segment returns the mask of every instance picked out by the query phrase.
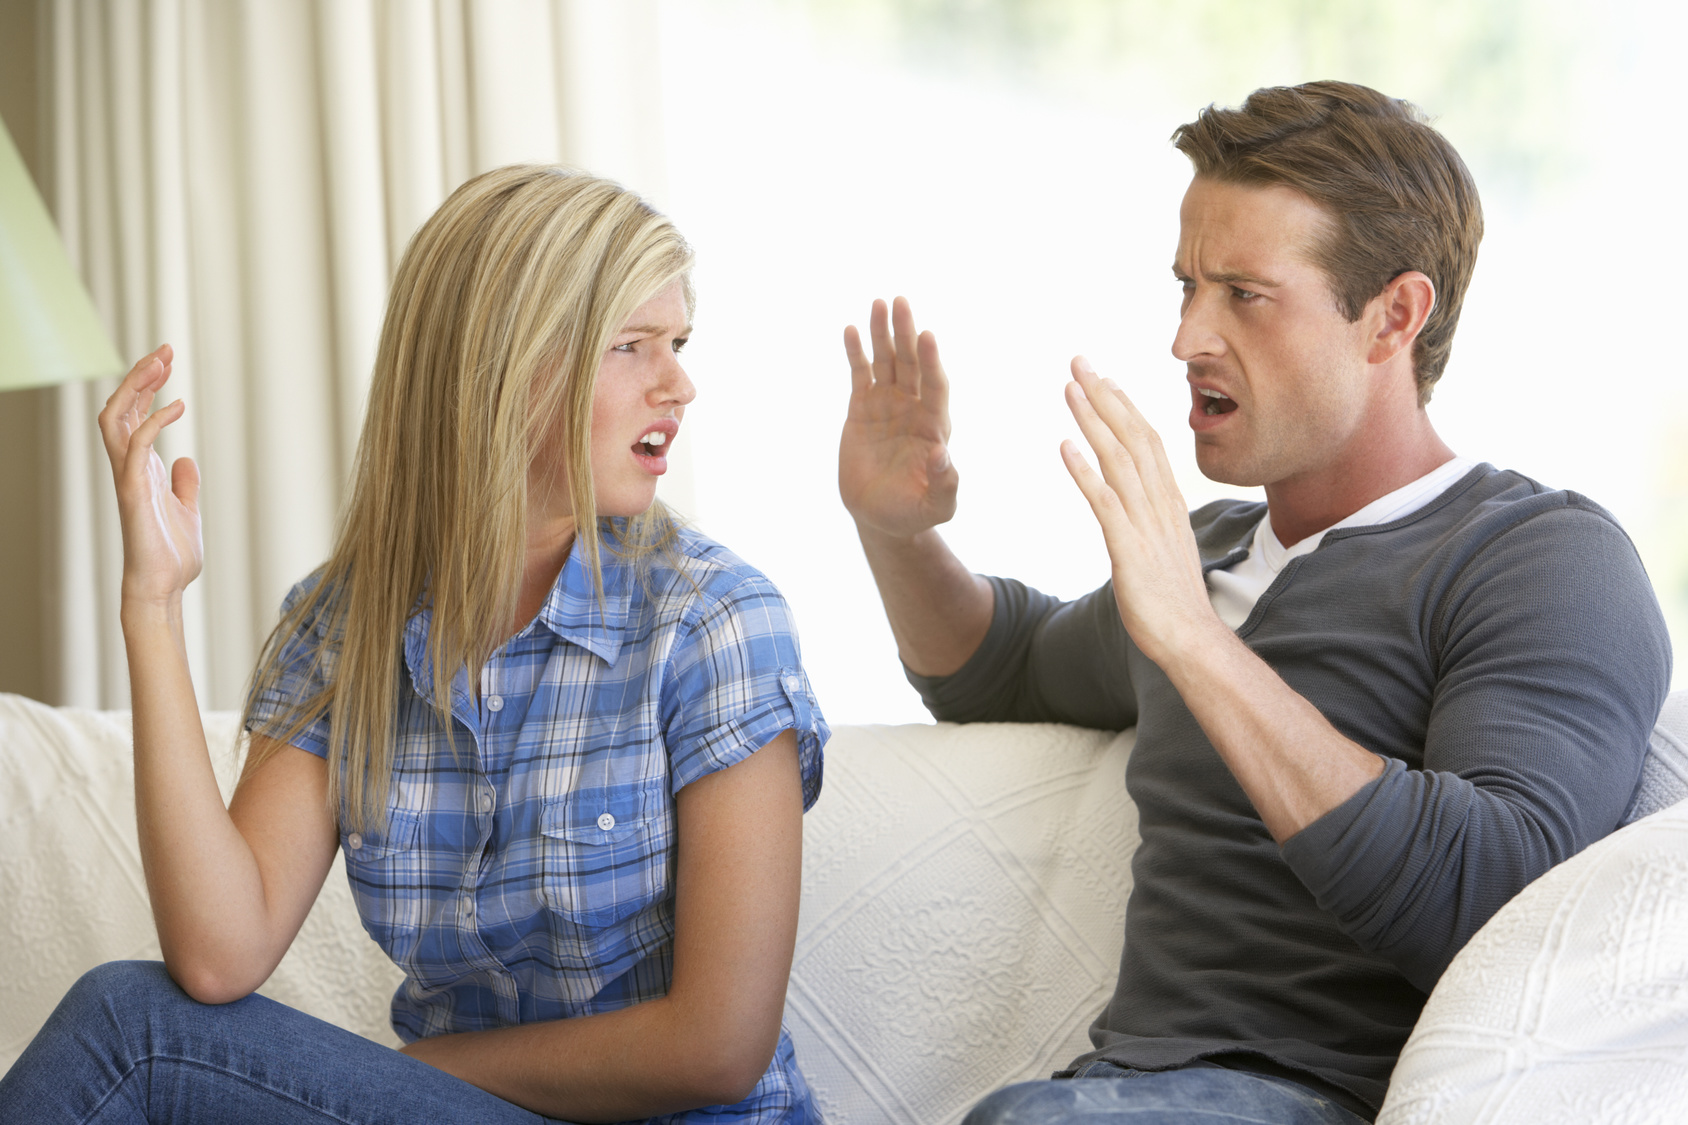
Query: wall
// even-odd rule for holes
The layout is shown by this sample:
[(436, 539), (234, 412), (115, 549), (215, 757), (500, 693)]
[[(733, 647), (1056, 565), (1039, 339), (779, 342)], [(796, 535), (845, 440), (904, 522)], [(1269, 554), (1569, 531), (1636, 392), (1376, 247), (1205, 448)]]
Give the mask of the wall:
[[(45, 615), (42, 566), (47, 537), (40, 467), (43, 463), (42, 435), (48, 422), (49, 390), (31, 389), (0, 393), (0, 690), (45, 699)], [(37, 61), (37, 4), (32, 0), (16, 0), (0, 5), (0, 116), (39, 185), (44, 167)]]

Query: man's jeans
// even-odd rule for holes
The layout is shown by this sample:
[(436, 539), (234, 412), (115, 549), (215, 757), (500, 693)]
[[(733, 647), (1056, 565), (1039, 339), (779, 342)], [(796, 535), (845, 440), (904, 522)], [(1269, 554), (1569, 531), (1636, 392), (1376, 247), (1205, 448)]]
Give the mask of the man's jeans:
[(1201, 1067), (1155, 1072), (1134, 1070), (1098, 1060), (1080, 1069), (1074, 1078), (1020, 1083), (997, 1091), (973, 1108), (961, 1125), (1061, 1125), (1069, 1122), (1093, 1125), (1116, 1122), (1126, 1125), (1363, 1125), (1366, 1119), (1291, 1081), (1217, 1067)]
[(188, 997), (156, 962), (114, 962), (89, 971), (67, 994), (39, 1034), (0, 1082), (0, 1121), (10, 1125), (228, 1125), (261, 1122), (271, 1125), (370, 1125), (469, 1122), (488, 1125), (543, 1125), (548, 1120), (396, 1051), (257, 995), (222, 1006), (205, 1006)]

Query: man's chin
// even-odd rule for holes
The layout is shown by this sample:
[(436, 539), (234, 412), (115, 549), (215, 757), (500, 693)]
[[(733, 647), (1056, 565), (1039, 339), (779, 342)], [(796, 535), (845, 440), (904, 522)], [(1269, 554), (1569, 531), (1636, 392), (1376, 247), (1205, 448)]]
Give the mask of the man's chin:
[(1219, 451), (1198, 441), (1195, 450), (1198, 469), (1211, 481), (1236, 487), (1257, 487), (1266, 484), (1259, 466), (1242, 459), (1223, 456)]

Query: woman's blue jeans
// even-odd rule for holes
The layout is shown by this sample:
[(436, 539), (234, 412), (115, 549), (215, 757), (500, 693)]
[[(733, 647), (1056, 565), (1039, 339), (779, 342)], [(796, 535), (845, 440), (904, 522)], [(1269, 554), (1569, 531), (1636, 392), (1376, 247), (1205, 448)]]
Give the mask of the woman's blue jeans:
[(227, 1005), (209, 1006), (193, 1001), (156, 962), (112, 962), (90, 971), (76, 983), (14, 1066), (0, 1080), (0, 1121), (10, 1125), (252, 1125), (413, 1125), (458, 1122), (492, 1125), (544, 1125), (546, 1119), (401, 1053), (255, 994)]
[(973, 1108), (961, 1125), (1252, 1125), (1363, 1125), (1366, 1119), (1294, 1082), (1217, 1067), (1199, 1067), (1146, 1073), (1100, 1060), (1084, 1066), (1074, 1078), (1020, 1083), (997, 1091)]

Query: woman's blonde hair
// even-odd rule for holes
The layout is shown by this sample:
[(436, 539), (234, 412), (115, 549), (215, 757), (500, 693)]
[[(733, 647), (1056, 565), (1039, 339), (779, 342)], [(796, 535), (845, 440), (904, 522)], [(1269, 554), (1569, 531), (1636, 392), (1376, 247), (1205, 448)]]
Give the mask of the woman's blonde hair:
[[(326, 714), (329, 719), (329, 801), (350, 828), (384, 824), (392, 765), (396, 703), (406, 675), (402, 644), (408, 619), (425, 607), (433, 611), (427, 657), (435, 708), (450, 731), (451, 683), (460, 670), (473, 678), (509, 630), (523, 577), (531, 464), (547, 456), (561, 461), (546, 479), (565, 481), (578, 539), (602, 602), (601, 545), (636, 559), (672, 542), (675, 525), (660, 503), (630, 521), (599, 521), (590, 460), (592, 407), (598, 367), (615, 334), (636, 308), (679, 280), (690, 312), (692, 251), (671, 223), (634, 193), (603, 179), (551, 166), (510, 166), (478, 176), (459, 187), (415, 234), (398, 267), (380, 341), (352, 485), (330, 556), (310, 589), (286, 610), (259, 658), (246, 719), (259, 699), (277, 699), (284, 674), (310, 666), (325, 686), (310, 698), (293, 698), (255, 731), (285, 743)], [(261, 763), (257, 753), (248, 758), (247, 776)], [(546, 443), (560, 431), (563, 449)]]

